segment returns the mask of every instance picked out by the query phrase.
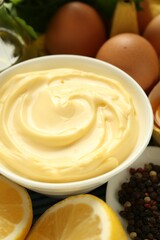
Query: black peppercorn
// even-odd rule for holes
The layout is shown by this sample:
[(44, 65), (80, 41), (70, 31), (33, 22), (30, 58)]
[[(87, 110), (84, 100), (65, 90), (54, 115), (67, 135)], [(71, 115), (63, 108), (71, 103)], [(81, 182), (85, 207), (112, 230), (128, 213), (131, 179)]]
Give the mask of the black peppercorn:
[(123, 205), (123, 209), (120, 213), (121, 217), (127, 220), (127, 231), (131, 239), (138, 240), (160, 240), (160, 166), (149, 163), (150, 164), (145, 164), (143, 168), (132, 168), (129, 170), (130, 174), (130, 178), (128, 182), (123, 183), (118, 193), (119, 202)]
[(156, 200), (157, 196), (157, 194), (154, 190), (154, 192), (151, 192), (150, 196), (152, 200), (153, 199)]

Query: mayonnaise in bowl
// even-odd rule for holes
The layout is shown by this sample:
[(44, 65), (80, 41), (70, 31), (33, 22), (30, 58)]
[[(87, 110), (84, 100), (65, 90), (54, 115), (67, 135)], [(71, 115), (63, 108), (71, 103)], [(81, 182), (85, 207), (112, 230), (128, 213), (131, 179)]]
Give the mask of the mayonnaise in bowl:
[(62, 67), (52, 69), (21, 73), (17, 73), (0, 84), (0, 127), (1, 131), (0, 138), (0, 162), (17, 174), (32, 180), (54, 183), (70, 182), (83, 180), (98, 176), (112, 170), (121, 164), (129, 155), (136, 144), (139, 128), (139, 124), (136, 109), (132, 97), (120, 82), (106, 76), (69, 67), (66, 68)]

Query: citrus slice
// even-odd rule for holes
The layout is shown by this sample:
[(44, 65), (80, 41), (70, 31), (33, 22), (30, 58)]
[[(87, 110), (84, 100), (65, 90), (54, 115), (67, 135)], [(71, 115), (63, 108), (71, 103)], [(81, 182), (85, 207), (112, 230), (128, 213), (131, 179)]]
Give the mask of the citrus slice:
[(69, 197), (57, 203), (44, 212), (41, 216), (37, 221), (31, 230), (26, 240), (88, 240), (115, 240), (120, 239), (127, 240), (127, 237), (117, 216), (109, 206), (102, 200), (97, 197), (90, 194), (83, 194), (75, 196)]
[(30, 228), (32, 223), (33, 215), (32, 205), (30, 197), (28, 193), (24, 188), (19, 186), (18, 184), (14, 183), (1, 175), (0, 176), (0, 239), (3, 240), (23, 240), (26, 236)]

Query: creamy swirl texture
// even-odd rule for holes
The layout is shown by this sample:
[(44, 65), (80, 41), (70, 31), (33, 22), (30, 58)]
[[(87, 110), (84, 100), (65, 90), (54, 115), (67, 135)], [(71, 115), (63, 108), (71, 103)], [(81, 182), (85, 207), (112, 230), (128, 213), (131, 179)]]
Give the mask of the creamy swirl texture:
[(0, 161), (6, 166), (22, 176), (39, 181), (52, 182), (66, 182), (85, 179), (105, 173), (113, 169), (121, 163), (129, 154), (135, 145), (137, 137), (138, 127), (137, 115), (131, 97), (119, 82), (111, 79), (88, 72), (84, 72), (77, 69), (63, 68), (50, 70), (33, 72), (16, 75), (1, 84), (0, 89), (0, 127), (1, 131), (0, 138)]

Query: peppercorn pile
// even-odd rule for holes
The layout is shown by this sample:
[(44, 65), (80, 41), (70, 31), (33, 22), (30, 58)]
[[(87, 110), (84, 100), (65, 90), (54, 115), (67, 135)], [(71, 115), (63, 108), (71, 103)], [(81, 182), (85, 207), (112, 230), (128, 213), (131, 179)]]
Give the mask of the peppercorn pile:
[(160, 240), (160, 166), (152, 163), (148, 163), (150, 164), (145, 164), (143, 168), (136, 168), (138, 169), (132, 168), (130, 170), (130, 178), (128, 182), (124, 182), (121, 186), (121, 188), (118, 193), (118, 198), (120, 203), (123, 207), (123, 210), (119, 213), (123, 218), (127, 220), (127, 231), (131, 239), (138, 240)]

